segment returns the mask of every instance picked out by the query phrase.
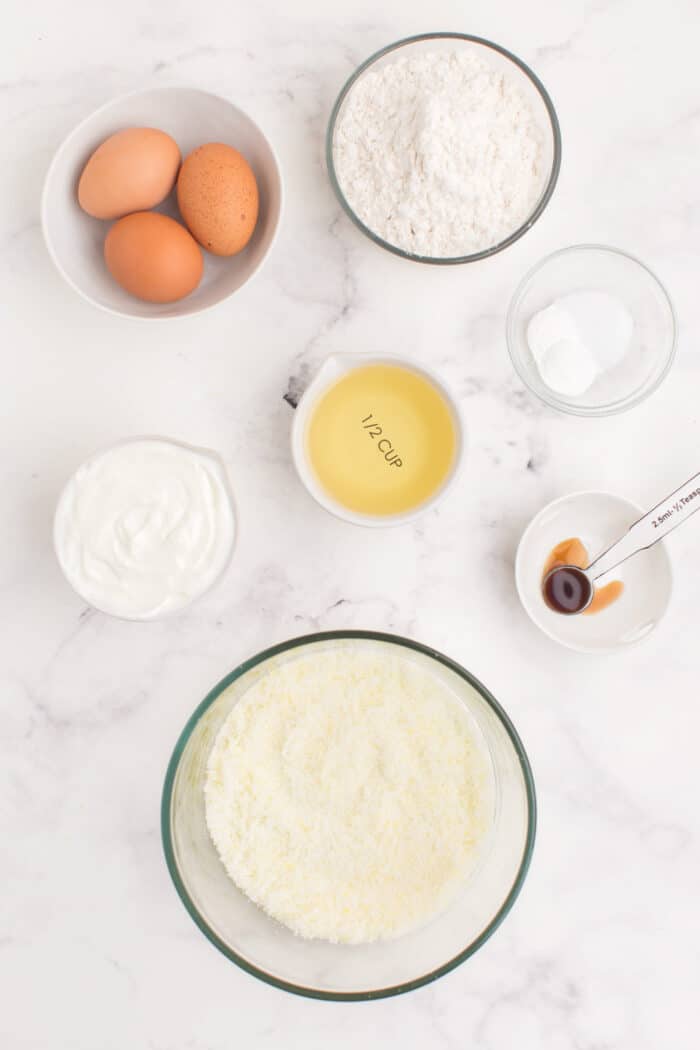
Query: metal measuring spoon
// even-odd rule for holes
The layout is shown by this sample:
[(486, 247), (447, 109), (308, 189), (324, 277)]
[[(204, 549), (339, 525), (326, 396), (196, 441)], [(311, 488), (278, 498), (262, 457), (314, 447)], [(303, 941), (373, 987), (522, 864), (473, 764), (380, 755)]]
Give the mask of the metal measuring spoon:
[(545, 602), (554, 611), (567, 615), (582, 613), (592, 602), (595, 581), (637, 553), (652, 546), (681, 524), (700, 508), (700, 472), (691, 478), (640, 519), (633, 523), (625, 534), (584, 569), (571, 565), (556, 566), (547, 573), (542, 584), (542, 591)]

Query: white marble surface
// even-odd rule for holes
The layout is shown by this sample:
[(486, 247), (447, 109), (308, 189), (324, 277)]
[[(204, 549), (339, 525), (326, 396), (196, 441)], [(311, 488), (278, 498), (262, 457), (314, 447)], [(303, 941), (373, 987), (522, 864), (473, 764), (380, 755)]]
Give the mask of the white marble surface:
[[(1, 53), (0, 320), (2, 335), (2, 621), (0, 1030), (2, 1050), (252, 1050), (405, 1047), (488, 1050), (689, 1050), (697, 1045), (700, 850), (696, 590), (700, 519), (670, 537), (676, 591), (666, 622), (640, 648), (596, 661), (558, 649), (529, 624), (514, 595), (512, 560), (517, 539), (529, 517), (549, 499), (579, 487), (608, 487), (648, 506), (697, 469), (700, 314), (697, 263), (700, 130), (694, 0), (563, 0), (477, 0), (278, 4), (123, 0), (118, 4), (27, 0), (5, 11)], [(173, 742), (195, 704), (225, 672), (259, 648), (302, 632), (342, 627), (380, 628), (407, 634), (449, 653), (479, 675), (508, 708), (530, 752), (539, 791), (540, 829), (530, 878), (510, 918), (478, 955), (443, 980), (408, 996), (369, 1004), (325, 1004), (280, 993), (239, 971), (204, 940), (178, 901), (163, 863), (158, 824), (161, 784)], [(211, 314), (153, 328), (105, 316), (79, 299), (53, 272), (37, 224), (39, 193), (49, 158), (68, 129), (101, 102), (128, 89), (173, 80), (226, 93), (262, 123), (278, 148), (286, 179), (287, 213), (273, 257), (254, 285)], [(340, 212), (326, 181), (320, 147), (332, 99), (352, 67), (378, 47), (405, 34), (449, 27), (495, 38), (533, 64), (552, 94), (564, 129), (564, 163), (556, 196), (539, 225), (508, 252), (477, 266), (441, 270), (405, 263), (366, 243)], [(63, 479), (91, 451), (125, 435), (158, 432), (219, 449), (229, 463), (242, 514), (241, 546), (225, 585), (189, 612), (163, 624), (124, 624), (86, 610), (61, 579), (50, 545), (51, 514)], [(329, 350), (407, 351), (437, 367), (461, 398), (472, 443), (460, 490), (416, 527), (367, 533), (330, 518), (310, 501), (290, 468), (286, 390)], [(659, 393), (635, 411), (603, 422), (558, 417), (532, 400), (512, 373), (504, 342), (504, 310), (518, 278), (544, 253), (566, 244), (595, 239), (637, 252), (669, 284), (682, 329), (677, 363)]]

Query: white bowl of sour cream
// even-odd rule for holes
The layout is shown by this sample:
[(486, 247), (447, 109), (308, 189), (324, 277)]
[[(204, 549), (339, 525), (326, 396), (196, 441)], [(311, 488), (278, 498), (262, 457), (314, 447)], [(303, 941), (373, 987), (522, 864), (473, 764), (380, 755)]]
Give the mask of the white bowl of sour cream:
[(54, 519), (54, 546), (63, 574), (79, 596), (99, 611), (128, 620), (153, 620), (177, 612), (208, 591), (221, 576), (231, 560), (237, 529), (234, 503), (224, 463), (215, 452), (161, 437), (142, 437), (124, 440), (88, 459), (75, 473), (61, 492)]

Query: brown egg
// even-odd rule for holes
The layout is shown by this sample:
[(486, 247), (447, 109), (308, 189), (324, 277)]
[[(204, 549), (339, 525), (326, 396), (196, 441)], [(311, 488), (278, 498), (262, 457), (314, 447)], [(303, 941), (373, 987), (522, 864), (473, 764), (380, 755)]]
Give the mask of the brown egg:
[(130, 213), (150, 209), (160, 203), (173, 188), (181, 159), (178, 145), (168, 134), (153, 128), (128, 128), (113, 134), (100, 145), (90, 157), (80, 177), (78, 188), (78, 199), (81, 207), (91, 216), (101, 219), (114, 219)]
[(242, 154), (230, 146), (219, 143), (210, 143), (197, 148), (186, 157), (181, 167), (177, 185), (177, 198), (182, 217), (193, 235), (204, 248), (216, 255), (229, 256), (241, 251), (251, 238), (257, 221), (259, 203), (258, 188), (252, 169)]
[(106, 264), (113, 277), (124, 289), (139, 299), (156, 303), (167, 303), (181, 299), (197, 288), (203, 272), (203, 257), (199, 246), (184, 227), (171, 218), (156, 212), (138, 212), (122, 218), (111, 227), (105, 240), (104, 253)]

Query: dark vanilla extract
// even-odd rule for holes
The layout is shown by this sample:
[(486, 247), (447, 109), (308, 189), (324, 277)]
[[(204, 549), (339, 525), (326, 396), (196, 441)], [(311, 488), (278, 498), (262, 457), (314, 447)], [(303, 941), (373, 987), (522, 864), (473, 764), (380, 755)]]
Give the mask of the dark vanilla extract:
[(620, 581), (613, 581), (599, 588), (594, 587), (582, 570), (590, 563), (588, 552), (579, 538), (570, 538), (559, 543), (553, 548), (544, 566), (542, 590), (545, 602), (554, 611), (568, 615), (579, 613), (593, 614), (601, 611), (620, 597), (625, 585)]

